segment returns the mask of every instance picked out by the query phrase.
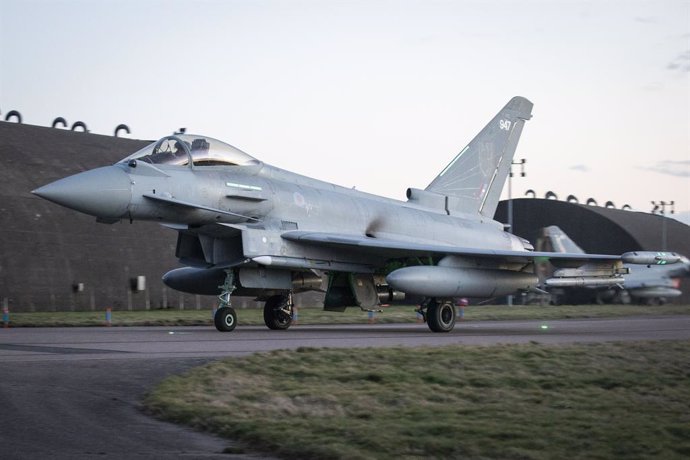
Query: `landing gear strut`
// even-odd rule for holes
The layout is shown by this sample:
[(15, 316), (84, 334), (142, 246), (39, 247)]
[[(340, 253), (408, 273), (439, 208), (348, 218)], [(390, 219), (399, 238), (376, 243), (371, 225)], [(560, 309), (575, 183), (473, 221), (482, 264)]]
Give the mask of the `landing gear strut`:
[(264, 306), (264, 322), (269, 329), (276, 330), (285, 330), (289, 328), (292, 322), (293, 302), (291, 293), (284, 295), (276, 295), (269, 297)]
[(417, 311), (421, 313), (430, 330), (434, 332), (449, 332), (454, 328), (457, 312), (452, 299), (437, 299), (433, 298), (425, 301)]
[(232, 270), (227, 270), (224, 284), (221, 286), (222, 292), (219, 296), (219, 305), (214, 315), (214, 324), (217, 330), (223, 332), (229, 332), (235, 329), (237, 322), (237, 318), (235, 310), (231, 307), (231, 293), (235, 290), (234, 281), (234, 274)]

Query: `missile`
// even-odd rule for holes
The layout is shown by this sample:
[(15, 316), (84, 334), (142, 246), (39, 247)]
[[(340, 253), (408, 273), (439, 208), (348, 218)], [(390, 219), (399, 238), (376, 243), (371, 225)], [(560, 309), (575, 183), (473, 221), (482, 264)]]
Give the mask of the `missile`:
[(386, 278), (387, 283), (394, 289), (410, 294), (441, 298), (460, 297), (482, 297), (487, 298), (511, 294), (521, 290), (534, 290), (538, 284), (538, 279), (535, 274), (508, 270), (464, 268), (437, 266), (412, 266), (398, 269), (390, 273)]
[(545, 280), (545, 284), (549, 287), (591, 287), (612, 286), (624, 283), (624, 278), (618, 276), (616, 277), (578, 277), (550, 278)]
[(640, 265), (660, 265), (675, 264), (681, 260), (681, 256), (674, 252), (665, 252), (643, 251), (637, 251), (633, 252), (626, 252), (621, 257), (624, 263)]

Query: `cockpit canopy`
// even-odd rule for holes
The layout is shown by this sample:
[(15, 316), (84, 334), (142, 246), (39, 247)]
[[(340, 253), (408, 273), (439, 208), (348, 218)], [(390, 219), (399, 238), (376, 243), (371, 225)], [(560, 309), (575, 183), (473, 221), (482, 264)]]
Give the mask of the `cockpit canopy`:
[(241, 166), (258, 164), (260, 162), (246, 153), (228, 144), (209, 137), (194, 135), (181, 134), (165, 137), (154, 143), (149, 145), (120, 161), (120, 163), (131, 163), (134, 159), (138, 162), (145, 162), (156, 165), (168, 165), (187, 166), (191, 163), (194, 167), (217, 166)]

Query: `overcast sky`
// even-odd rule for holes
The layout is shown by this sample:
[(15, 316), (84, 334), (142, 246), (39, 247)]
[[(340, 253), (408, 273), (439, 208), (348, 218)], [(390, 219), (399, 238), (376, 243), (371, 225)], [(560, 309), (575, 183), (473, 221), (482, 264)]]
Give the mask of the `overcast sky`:
[(60, 115), (70, 123), (83, 120), (92, 132), (110, 135), (119, 123), (129, 124), (132, 138), (157, 139), (181, 127), (228, 142), (275, 166), (361, 190), (401, 199), (409, 186), (423, 189), (513, 95), (525, 96), (535, 104), (532, 120), (526, 124), (516, 157), (527, 159), (526, 177), (513, 179), (514, 198), (533, 188), (540, 197), (552, 190), (563, 200), (571, 193), (583, 202), (590, 198), (648, 212), (652, 201), (676, 201), (675, 211), (690, 223), (690, 1), (476, 1), (194, 1), (110, 0), (90, 1), (0, 0), (0, 113), (18, 109), (28, 124), (49, 125)]

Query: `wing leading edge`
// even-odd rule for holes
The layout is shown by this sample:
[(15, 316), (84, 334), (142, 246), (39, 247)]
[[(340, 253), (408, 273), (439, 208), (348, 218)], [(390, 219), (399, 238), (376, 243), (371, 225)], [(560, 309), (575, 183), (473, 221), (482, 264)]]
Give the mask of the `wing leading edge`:
[(488, 249), (472, 248), (417, 242), (411, 242), (386, 238), (375, 238), (362, 235), (321, 232), (295, 231), (290, 231), (282, 234), (282, 238), (294, 242), (319, 246), (372, 252), (390, 258), (426, 256), (464, 256), (478, 258), (505, 259), (510, 262), (549, 261), (559, 266), (577, 267), (588, 262), (615, 262), (621, 260), (621, 256), (613, 255), (542, 252)]

